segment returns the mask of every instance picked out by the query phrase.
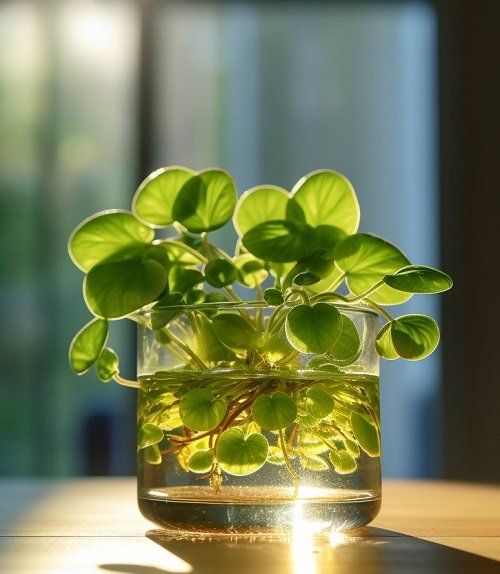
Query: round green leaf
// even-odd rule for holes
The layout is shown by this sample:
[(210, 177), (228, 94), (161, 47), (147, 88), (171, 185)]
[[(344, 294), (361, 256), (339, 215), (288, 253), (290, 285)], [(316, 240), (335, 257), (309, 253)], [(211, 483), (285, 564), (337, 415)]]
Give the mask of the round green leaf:
[(186, 227), (190, 232), (197, 233), (218, 229), (224, 225), (232, 216), (237, 198), (236, 189), (233, 179), (225, 172), (217, 168), (200, 172), (188, 180), (179, 192), (173, 206), (172, 213), (174, 219)]
[(294, 307), (289, 311), (286, 318), (285, 327), (287, 337), (291, 345), (300, 352), (322, 354), (328, 352), (335, 344), (341, 334), (342, 326), (342, 318), (339, 312), (333, 305), (326, 303), (317, 303), (312, 306), (301, 304)]
[(400, 357), (409, 360), (419, 360), (424, 358), (431, 354), (438, 345), (440, 336), (439, 332), (439, 328), (435, 320), (429, 317), (422, 315), (413, 314), (400, 317), (391, 323), (391, 335), (394, 348)]
[(214, 453), (210, 450), (200, 450), (193, 453), (189, 458), (187, 462), (188, 467), (190, 471), (197, 473), (204, 473), (208, 472), (211, 468), (214, 462)]
[(333, 363), (342, 366), (350, 365), (356, 362), (361, 353), (361, 343), (358, 331), (353, 321), (347, 316), (342, 314), (342, 328), (341, 333), (334, 346), (326, 353)]
[(105, 347), (102, 351), (98, 359), (96, 364), (96, 368), (98, 376), (101, 381), (106, 382), (112, 380), (113, 376), (119, 372), (119, 362), (118, 357), (114, 351), (111, 348)]
[(101, 262), (120, 252), (150, 243), (154, 238), (154, 231), (139, 221), (132, 213), (126, 211), (108, 210), (97, 214), (83, 221), (71, 234), (68, 244), (68, 251), (73, 262), (83, 271), (88, 271)]
[(263, 261), (254, 257), (253, 255), (246, 253), (235, 258), (234, 263), (237, 270), (237, 281), (246, 287), (255, 288), (266, 280), (268, 276), (268, 272), (265, 267)]
[(216, 452), (216, 459), (222, 469), (229, 474), (237, 476), (243, 476), (251, 474), (260, 469), (265, 463), (268, 455), (269, 445), (265, 437), (259, 433), (254, 433), (245, 438), (242, 428), (236, 427), (226, 430), (221, 434), (217, 443)]
[(280, 391), (277, 391), (270, 395), (261, 395), (255, 399), (251, 409), (253, 418), (258, 425), (267, 430), (276, 430), (285, 428), (294, 422), (297, 416), (297, 408), (293, 399), (285, 393)]
[(163, 439), (163, 430), (154, 424), (150, 423), (146, 423), (140, 427), (138, 434), (138, 444), (139, 450), (158, 443)]
[(303, 468), (317, 472), (325, 471), (329, 469), (328, 465), (325, 459), (318, 455), (307, 455), (300, 457), (300, 463)]
[(394, 347), (392, 339), (391, 329), (392, 322), (387, 322), (382, 328), (379, 332), (377, 336), (375, 344), (378, 354), (385, 359), (390, 360), (395, 360), (399, 358), (398, 354)]
[(386, 275), (383, 279), (385, 283), (394, 289), (405, 292), (412, 293), (430, 294), (443, 292), (449, 290), (453, 285), (452, 279), (445, 273), (439, 270), (429, 267), (420, 265), (409, 265), (390, 275)]
[(269, 185), (265, 185), (252, 188), (243, 193), (238, 201), (233, 218), (235, 229), (240, 236), (259, 224), (270, 220), (285, 219), (288, 200), (288, 192), (280, 187)]
[(169, 291), (184, 294), (196, 286), (203, 282), (204, 278), (201, 272), (195, 269), (192, 269), (179, 266), (173, 266), (168, 273)]
[(150, 464), (155, 465), (159, 465), (162, 461), (162, 457), (161, 453), (157, 444), (145, 448), (145, 461)]
[(356, 470), (357, 466), (356, 460), (353, 457), (349, 452), (345, 450), (341, 450), (337, 452), (332, 450), (329, 454), (329, 458), (335, 470), (339, 474), (351, 474)]
[(280, 305), (284, 302), (284, 298), (282, 293), (279, 289), (273, 288), (269, 288), (264, 291), (264, 299), (269, 305), (276, 306)]
[(280, 220), (263, 222), (245, 233), (242, 239), (243, 245), (250, 253), (263, 260), (281, 263), (296, 261), (312, 253), (317, 248), (317, 239), (313, 228), (303, 223), (299, 222)]
[(106, 343), (108, 335), (108, 322), (104, 319), (93, 319), (82, 328), (74, 337), (70, 345), (69, 352), (69, 362), (72, 369), (76, 374), (80, 375), (86, 372), (98, 358)]
[(84, 297), (89, 308), (95, 315), (108, 318), (118, 318), (129, 314), (156, 300), (164, 289), (167, 281), (167, 275), (165, 269), (155, 260), (127, 260), (123, 261), (103, 263), (91, 269), (84, 282)]
[(360, 213), (359, 206), (353, 186), (346, 177), (339, 173), (331, 170), (318, 170), (307, 175), (300, 179), (291, 192), (291, 197), (287, 209), (287, 218), (294, 220), (303, 220), (312, 226), (327, 225), (333, 226), (349, 234), (355, 233), (359, 227)]
[(133, 213), (141, 220), (153, 227), (164, 227), (173, 223), (172, 210), (175, 200), (179, 192), (187, 181), (196, 174), (195, 172), (183, 167), (173, 166), (171, 167), (161, 168), (153, 172), (142, 182), (133, 198), (132, 207)]
[(353, 432), (358, 443), (362, 450), (364, 450), (370, 457), (376, 457), (380, 455), (380, 443), (379, 432), (375, 425), (357, 412), (351, 412), (351, 424)]
[[(385, 275), (390, 274), (408, 265), (409, 261), (403, 253), (393, 245), (381, 238), (366, 234), (357, 234), (346, 238), (337, 245), (334, 251), (335, 262), (339, 269), (346, 274), (349, 289), (356, 295), (361, 295), (383, 279)], [(380, 304), (388, 305), (401, 303), (409, 299), (411, 295), (391, 288), (387, 285), (383, 285), (370, 295), (371, 299)]]
[(225, 416), (227, 407), (225, 401), (221, 398), (216, 398), (211, 390), (204, 388), (196, 388), (188, 391), (181, 399), (179, 407), (180, 416), (184, 424), (191, 429), (199, 431), (210, 431), (217, 427)]
[(332, 411), (334, 406), (334, 400), (328, 392), (319, 386), (310, 386), (305, 393), (305, 406), (308, 413), (316, 418), (322, 419), (329, 415)]
[(256, 330), (239, 314), (227, 313), (220, 313), (213, 318), (213, 328), (218, 339), (226, 346), (231, 349), (242, 351), (254, 348), (257, 342), (258, 334)]
[(214, 259), (207, 263), (204, 270), (205, 279), (212, 287), (220, 288), (229, 285), (235, 281), (237, 276), (237, 271), (234, 265), (230, 262), (224, 259)]

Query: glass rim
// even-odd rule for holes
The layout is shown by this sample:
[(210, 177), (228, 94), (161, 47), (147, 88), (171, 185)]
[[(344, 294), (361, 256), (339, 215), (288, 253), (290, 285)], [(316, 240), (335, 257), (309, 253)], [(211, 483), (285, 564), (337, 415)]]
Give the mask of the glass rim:
[[(143, 309), (137, 311), (137, 314), (145, 316), (157, 313), (163, 313), (167, 311), (194, 311), (198, 310), (233, 309), (251, 309), (255, 308), (266, 309), (276, 309), (277, 306), (270, 305), (265, 301), (235, 301), (209, 302), (190, 304), (183, 304), (169, 305), (168, 307)], [(375, 309), (362, 305), (351, 305), (346, 303), (327, 301), (340, 310), (347, 311), (364, 315), (371, 315), (379, 318), (380, 314)], [(289, 308), (295, 306), (298, 302), (286, 304)], [(320, 302), (327, 302), (325, 301), (317, 301)]]

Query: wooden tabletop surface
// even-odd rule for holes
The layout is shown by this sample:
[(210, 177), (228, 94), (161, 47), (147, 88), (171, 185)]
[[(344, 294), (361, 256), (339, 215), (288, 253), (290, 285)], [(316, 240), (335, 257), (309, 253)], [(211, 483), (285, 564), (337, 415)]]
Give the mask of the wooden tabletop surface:
[(158, 530), (139, 515), (135, 501), (135, 480), (131, 478), (48, 480), (31, 480), (21, 479), (0, 481), (0, 573), (5, 574), (63, 574), (82, 573), (169, 574), (173, 573), (216, 574), (234, 573), (241, 574), (302, 574), (427, 573), (466, 574), (500, 573), (500, 488), (447, 482), (385, 481), (382, 512), (371, 526), (349, 534), (337, 533), (319, 538), (300, 530), (283, 539), (273, 538), (202, 537)]

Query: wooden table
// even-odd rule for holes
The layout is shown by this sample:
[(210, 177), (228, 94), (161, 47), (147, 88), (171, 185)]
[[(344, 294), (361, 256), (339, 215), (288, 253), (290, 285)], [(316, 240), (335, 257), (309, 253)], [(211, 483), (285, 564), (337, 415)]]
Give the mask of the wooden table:
[(463, 574), (500, 573), (500, 488), (492, 486), (478, 486), (446, 482), (385, 481), (383, 510), (373, 525), (348, 535), (334, 534), (320, 539), (300, 530), (286, 539), (256, 539), (229, 537), (197, 537), (158, 530), (140, 516), (135, 506), (135, 480), (131, 478), (115, 479), (36, 480), (0, 481), (0, 573), (5, 574), (60, 574), (86, 573), (167, 574), (174, 573), (299, 574), (430, 573)]

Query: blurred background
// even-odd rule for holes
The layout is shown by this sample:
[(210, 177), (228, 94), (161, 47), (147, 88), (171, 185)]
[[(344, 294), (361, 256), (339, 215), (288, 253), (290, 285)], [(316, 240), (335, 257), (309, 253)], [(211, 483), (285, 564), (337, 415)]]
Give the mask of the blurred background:
[[(493, 86), (499, 59), (494, 2), (400, 0), (388, 1), (317, 1), (31, 0), (0, 0), (0, 325), (0, 475), (59, 475), (134, 474), (135, 392), (100, 383), (92, 373), (77, 379), (67, 365), (67, 347), (73, 335), (90, 317), (81, 297), (81, 273), (71, 264), (66, 252), (67, 235), (86, 216), (107, 208), (128, 208), (137, 185), (154, 168), (175, 163), (198, 169), (215, 165), (232, 172), (240, 191), (263, 182), (290, 188), (304, 173), (321, 167), (340, 170), (354, 182), (362, 208), (362, 230), (378, 233), (402, 248), (412, 261), (441, 267), (455, 277), (455, 290), (441, 297), (415, 298), (400, 311), (434, 314), (444, 330), (441, 349), (423, 363), (388, 362), (382, 366), (383, 472), (387, 477), (438, 477), (500, 481), (498, 346), (499, 303), (495, 300), (498, 265), (498, 211), (493, 208), (493, 190), (498, 191), (498, 93)], [(114, 326), (112, 335), (128, 377), (134, 377), (135, 343), (133, 328)]]

